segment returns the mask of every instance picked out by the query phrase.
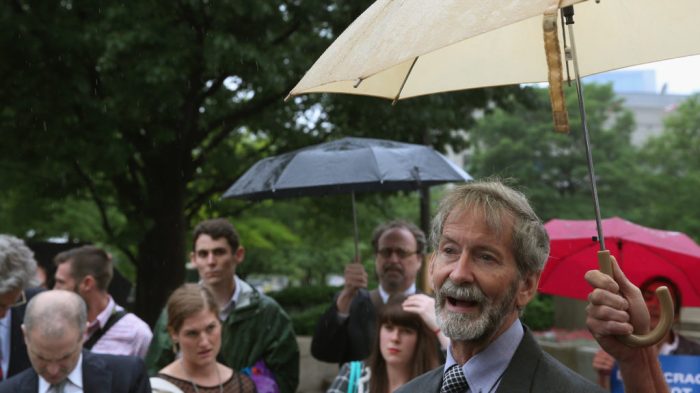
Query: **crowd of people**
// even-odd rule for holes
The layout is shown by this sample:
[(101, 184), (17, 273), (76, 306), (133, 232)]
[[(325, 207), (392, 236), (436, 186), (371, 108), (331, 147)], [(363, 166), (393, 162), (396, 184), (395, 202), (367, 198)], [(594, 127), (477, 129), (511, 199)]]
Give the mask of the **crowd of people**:
[[(549, 251), (549, 240), (543, 225), (523, 194), (495, 180), (470, 182), (447, 192), (433, 220), (427, 265), (434, 296), (419, 291), (415, 280), (427, 256), (428, 238), (412, 223), (398, 219), (378, 226), (372, 238), (378, 288), (368, 289), (368, 273), (358, 260), (345, 266), (343, 287), (318, 322), (312, 339), (311, 354), (319, 360), (338, 364), (339, 372), (327, 392), (389, 393), (394, 392), (603, 392), (616, 360), (628, 392), (664, 392), (668, 390), (657, 357), (659, 353), (699, 354), (700, 346), (671, 330), (658, 347), (632, 348), (622, 345), (614, 336), (649, 331), (658, 321), (658, 304), (647, 294), (661, 284), (671, 287), (678, 317), (682, 296), (673, 283), (661, 277), (635, 287), (614, 263), (614, 277), (590, 270), (585, 277), (591, 286), (586, 324), (601, 347), (592, 364), (600, 376), (601, 387), (564, 366), (541, 349), (528, 327), (519, 320), (525, 306), (534, 298)], [(113, 275), (112, 257), (104, 250), (94, 246), (78, 247), (55, 255), (55, 287), (49, 291), (37, 286), (37, 264), (30, 249), (15, 236), (0, 235), (0, 393), (19, 392), (57, 393), (80, 392), (181, 392), (294, 393), (299, 385), (299, 349), (289, 315), (273, 300), (236, 275), (237, 267), (245, 260), (245, 250), (233, 225), (223, 218), (201, 221), (193, 231), (190, 261), (197, 269), (200, 281), (182, 285), (171, 294), (153, 329), (116, 302), (107, 291)]]

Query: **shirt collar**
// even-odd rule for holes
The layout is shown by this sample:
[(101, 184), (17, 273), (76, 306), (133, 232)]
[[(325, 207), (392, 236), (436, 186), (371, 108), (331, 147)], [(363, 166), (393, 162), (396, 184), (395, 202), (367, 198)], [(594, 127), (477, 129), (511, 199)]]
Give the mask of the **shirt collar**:
[(659, 350), (659, 354), (662, 355), (669, 355), (673, 353), (678, 348), (679, 344), (679, 335), (671, 329), (671, 333), (674, 338), (672, 342), (670, 343), (665, 342), (661, 346)]
[(97, 315), (96, 319), (88, 324), (88, 330), (99, 328), (103, 328), (107, 323), (112, 314), (116, 311), (115, 308), (117, 307), (115, 302), (111, 296), (109, 296), (109, 301), (107, 306)]
[[(386, 292), (380, 284), (378, 287), (380, 296), (384, 304), (386, 304), (387, 303), (390, 296), (390, 294)], [(416, 288), (415, 281), (408, 289), (403, 292), (403, 295), (407, 295), (405, 296), (411, 295), (416, 293)]]
[[(68, 375), (66, 384), (71, 384), (78, 387), (82, 391), (84, 391), (83, 386), (82, 367), (82, 363), (83, 357), (81, 352), (77, 363), (73, 370)], [(45, 393), (50, 392), (51, 386), (43, 377), (39, 375), (39, 386), (38, 393)]]
[(3, 375), (7, 375), (8, 370), (9, 366), (11, 331), (10, 327), (12, 318), (12, 310), (8, 309), (5, 316), (0, 319), (0, 366), (3, 372)]
[(220, 309), (219, 317), (222, 321), (226, 320), (235, 307), (235, 305), (238, 301), (241, 293), (242, 284), (242, 280), (236, 275), (234, 275), (235, 288), (233, 293), (228, 303), (224, 307)]
[[(480, 352), (475, 355), (466, 362), (462, 367), (465, 376), (469, 385), (471, 392), (490, 392), (495, 391), (508, 365), (524, 335), (524, 329), (519, 319), (516, 319), (510, 327)], [(451, 353), (451, 344), (448, 349), (444, 372), (451, 366), (457, 363)]]

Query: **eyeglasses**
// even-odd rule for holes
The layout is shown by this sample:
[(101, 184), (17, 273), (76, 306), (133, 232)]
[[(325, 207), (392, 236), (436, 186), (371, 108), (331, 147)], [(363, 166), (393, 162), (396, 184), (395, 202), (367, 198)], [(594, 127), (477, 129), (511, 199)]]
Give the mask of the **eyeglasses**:
[(377, 250), (377, 254), (385, 258), (390, 258), (392, 254), (396, 254), (398, 258), (403, 259), (413, 255), (417, 254), (417, 251), (411, 251), (400, 248), (395, 248), (388, 247)]

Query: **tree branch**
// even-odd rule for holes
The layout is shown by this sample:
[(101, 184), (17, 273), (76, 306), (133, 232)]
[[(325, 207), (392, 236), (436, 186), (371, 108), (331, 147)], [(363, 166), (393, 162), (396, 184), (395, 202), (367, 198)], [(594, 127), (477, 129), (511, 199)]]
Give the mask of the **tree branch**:
[(79, 177), (82, 178), (89, 192), (99, 211), (102, 223), (102, 226), (110, 239), (114, 239), (116, 237), (108, 217), (106, 205), (98, 193), (95, 184), (86, 172), (82, 168), (77, 160), (73, 160), (73, 166)]

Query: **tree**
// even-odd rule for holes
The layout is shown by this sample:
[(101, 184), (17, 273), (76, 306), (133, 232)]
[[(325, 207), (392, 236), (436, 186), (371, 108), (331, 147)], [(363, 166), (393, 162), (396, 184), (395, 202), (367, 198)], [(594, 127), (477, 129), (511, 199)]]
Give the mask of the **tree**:
[[(468, 126), (474, 110), (519, 94), (513, 89), (496, 89), (418, 99), (392, 107), (363, 98), (320, 96), (301, 97), (284, 104), (282, 99), (332, 39), (372, 2), (368, 1), (348, 2), (330, 0), (249, 2), (181, 0), (174, 2), (30, 2), (17, 0), (0, 4), (0, 24), (2, 28), (2, 108), (0, 122), (3, 137), (0, 181), (13, 186), (1, 189), (3, 200), (0, 204), (2, 230), (19, 234), (32, 233), (38, 238), (65, 234), (115, 246), (137, 267), (136, 313), (153, 323), (168, 293), (183, 281), (187, 229), (198, 220), (218, 215), (238, 216), (250, 206), (242, 202), (217, 203), (220, 194), (255, 161), (263, 157), (342, 135), (367, 135), (441, 144), (454, 140), (452, 130)], [(269, 237), (286, 233), (281, 227), (267, 225)], [(77, 208), (81, 217), (70, 214)]]
[[(470, 139), (473, 144), (473, 155), (469, 165), (469, 172), (477, 177), (494, 176), (512, 178), (529, 197), (535, 209), (543, 220), (554, 218), (592, 218), (593, 212), (583, 140), (574, 88), (565, 89), (571, 126), (570, 134), (558, 134), (554, 132), (546, 89), (530, 88), (532, 94), (528, 107), (517, 103), (513, 111), (497, 110), (481, 119), (470, 135)], [(631, 113), (623, 109), (621, 101), (614, 95), (610, 86), (585, 85), (587, 115), (603, 216), (626, 215), (640, 189), (634, 177), (636, 157), (636, 150), (629, 142), (634, 123)]]
[(690, 97), (678, 106), (674, 112), (667, 117), (662, 134), (647, 141), (643, 148), (642, 155), (643, 159), (638, 162), (646, 176), (642, 179), (645, 192), (640, 199), (642, 203), (643, 217), (645, 223), (650, 226), (681, 231), (700, 241), (700, 209), (697, 202), (697, 191), (700, 187), (700, 96), (696, 95)]

